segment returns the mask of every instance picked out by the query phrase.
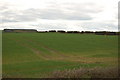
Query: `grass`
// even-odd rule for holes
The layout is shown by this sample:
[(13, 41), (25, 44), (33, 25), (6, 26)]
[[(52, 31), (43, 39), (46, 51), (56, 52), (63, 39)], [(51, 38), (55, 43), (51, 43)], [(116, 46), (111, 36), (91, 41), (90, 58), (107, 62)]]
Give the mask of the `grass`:
[(9, 78), (13, 77), (18, 78), (16, 77), (29, 78), (40, 78), (49, 77), (50, 73), (59, 70), (63, 71), (67, 69), (69, 69), (71, 70), (75, 68), (77, 69), (81, 68), (85, 68), (104, 67), (112, 67), (117, 66), (117, 62), (118, 44), (118, 36), (111, 36), (86, 34), (70, 34), (52, 33), (3, 33), (3, 56), (2, 54), (3, 60), (3, 77), (9, 77)]

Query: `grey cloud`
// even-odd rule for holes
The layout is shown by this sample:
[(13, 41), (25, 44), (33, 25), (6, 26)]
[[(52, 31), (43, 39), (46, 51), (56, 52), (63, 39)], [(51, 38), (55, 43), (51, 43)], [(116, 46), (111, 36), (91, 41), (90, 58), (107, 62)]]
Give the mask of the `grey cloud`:
[(76, 11), (78, 11), (86, 13), (94, 13), (101, 12), (103, 9), (103, 7), (101, 6), (96, 5), (98, 4), (90, 3), (64, 3), (66, 9)]
[(89, 22), (79, 23), (79, 22), (76, 24), (72, 24), (75, 25), (71, 27), (70, 25), (67, 25), (67, 23), (53, 23), (55, 24), (51, 23), (40, 23), (35, 25), (31, 25), (29, 26), (37, 27), (38, 30), (52, 30), (50, 29), (59, 30), (67, 30), (65, 31), (70, 30), (85, 31), (83, 30), (88, 31), (86, 30), (91, 31), (114, 31), (118, 30), (118, 29), (117, 25), (115, 25), (111, 23), (107, 23), (103, 22), (104, 23), (100, 22)]
[[(79, 15), (74, 14), (74, 15), (70, 15), (65, 18), (69, 20), (92, 20), (93, 18), (92, 17), (86, 14), (79, 14)], [(69, 16), (71, 16), (69, 17)], [(80, 16), (79, 16), (80, 15)]]
[(66, 24), (62, 23), (53, 23), (55, 24), (51, 23), (40, 23), (36, 25), (32, 24), (29, 26), (37, 27), (38, 30), (54, 30), (52, 29), (57, 30), (67, 30), (68, 28)]
[[(53, 4), (52, 4), (46, 9), (36, 9), (32, 8), (24, 10), (12, 11), (14, 10), (9, 10), (9, 6), (7, 7), (8, 6), (4, 7), (0, 7), (3, 9), (7, 9), (7, 11), (0, 12), (2, 13), (3, 21), (8, 22), (22, 22), (27, 21), (25, 22), (30, 21), (36, 21), (38, 19), (43, 19), (56, 20), (60, 19), (67, 20), (91, 20), (94, 18), (90, 15), (91, 13), (94, 14), (97, 12), (101, 12), (100, 11), (98, 8), (97, 10), (92, 8), (94, 8), (94, 6), (84, 4), (69, 4), (65, 3), (67, 4), (62, 4), (61, 3), (62, 7), (60, 5), (56, 5), (56, 6)], [(68, 12), (68, 10), (73, 12), (72, 13)], [(89, 7), (91, 8), (88, 8)]]
[(2, 14), (2, 18), (4, 19), (1, 19), (5, 22), (18, 22), (31, 21), (35, 21), (37, 18), (36, 19), (35, 14), (32, 14), (28, 13), (30, 12), (26, 13), (23, 11), (19, 11), (17, 12), (9, 10), (10, 11), (5, 11), (0, 14)]
[[(8, 4), (0, 3), (0, 12), (7, 11), (9, 9), (8, 6), (5, 6)], [(9, 4), (9, 6), (10, 6), (10, 5)]]
[(72, 13), (66, 12), (66, 14), (63, 10), (59, 9), (60, 10), (56, 9), (47, 9), (43, 10), (37, 9), (29, 9), (25, 11), (25, 13), (29, 13), (29, 15), (31, 15), (32, 17), (32, 14), (35, 18), (46, 19), (55, 20), (59, 19), (68, 20), (90, 20), (93, 18), (87, 14), (89, 13), (84, 13), (84, 15), (81, 11), (81, 13), (77, 12)]
[(60, 21), (58, 22), (56, 22), (52, 21), (54, 22), (49, 22), (47, 19), (46, 22), (42, 23), (44, 22), (31, 23), (33, 22), (29, 23), (25, 22), (27, 23), (19, 22), (16, 24), (15, 23), (13, 24), (11, 23), (3, 26), (2, 28), (31, 28), (39, 30), (54, 30), (52, 29), (57, 30), (65, 30), (66, 31), (71, 30), (84, 31), (88, 31), (86, 30), (91, 31), (117, 31), (118, 30), (118, 26), (114, 24), (110, 23), (102, 22), (84, 22), (80, 23), (82, 22), (77, 22), (77, 23), (73, 21), (64, 22), (64, 23)]
[(2, 19), (3, 24), (5, 22), (19, 22), (16, 20), (6, 19)]
[(108, 30), (112, 30), (110, 31), (118, 30), (118, 29), (117, 25), (115, 25), (112, 23), (98, 22), (86, 22), (81, 25), (85, 27), (83, 27), (84, 29), (85, 30), (96, 30), (94, 31), (103, 30), (101, 31)]

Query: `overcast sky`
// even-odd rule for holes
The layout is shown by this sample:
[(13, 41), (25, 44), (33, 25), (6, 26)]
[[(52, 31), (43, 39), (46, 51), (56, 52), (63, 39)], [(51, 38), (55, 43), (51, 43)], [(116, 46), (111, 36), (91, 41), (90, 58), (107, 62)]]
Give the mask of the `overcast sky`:
[(0, 0), (0, 18), (1, 20), (0, 25), (0, 29), (9, 28), (21, 28), (28, 29), (26, 28), (41, 30), (71, 30), (84, 31), (82, 30), (88, 31), (86, 30), (93, 31), (118, 31), (118, 1), (120, 0)]

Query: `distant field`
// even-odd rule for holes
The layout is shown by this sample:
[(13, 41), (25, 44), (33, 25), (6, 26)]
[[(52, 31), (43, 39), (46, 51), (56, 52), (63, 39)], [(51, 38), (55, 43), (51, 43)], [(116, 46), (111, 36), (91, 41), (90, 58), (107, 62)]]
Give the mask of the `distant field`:
[(117, 66), (118, 43), (118, 37), (116, 36), (95, 35), (91, 34), (71, 34), (53, 33), (3, 33), (3, 56), (2, 54), (3, 62), (3, 77), (14, 77), (33, 78), (42, 78), (47, 77), (53, 72), (59, 70), (63, 71), (67, 69), (72, 69), (77, 68), (75, 69), (84, 68), (105, 67), (113, 67)]

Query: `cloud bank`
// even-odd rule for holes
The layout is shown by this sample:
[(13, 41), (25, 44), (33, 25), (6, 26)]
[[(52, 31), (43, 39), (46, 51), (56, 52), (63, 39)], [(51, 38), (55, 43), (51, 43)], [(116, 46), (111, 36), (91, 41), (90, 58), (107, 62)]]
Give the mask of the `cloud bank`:
[[(116, 17), (117, 13), (117, 8), (115, 5), (117, 4), (117, 0), (113, 5), (109, 4), (107, 5), (103, 0), (100, 1), (103, 1), (101, 4), (97, 2), (98, 1), (94, 2), (93, 1), (89, 2), (86, 0), (82, 2), (81, 2), (78, 0), (56, 0), (31, 0), (30, 4), (29, 1), (27, 0), (28, 2), (27, 4), (21, 0), (21, 2), (18, 1), (18, 4), (15, 0), (11, 0), (11, 2), (8, 0), (4, 0), (6, 1), (0, 1), (3, 3), (0, 3), (0, 19), (1, 17), (0, 29), (9, 28), (31, 28), (39, 30), (49, 30), (53, 29), (58, 30), (76, 30), (80, 31), (85, 30), (92, 30), (90, 31), (101, 30), (116, 31), (118, 30), (117, 25), (117, 19)], [(108, 0), (112, 3), (113, 3), (114, 0)], [(102, 4), (103, 2), (104, 4), (103, 6)], [(108, 9), (111, 8), (111, 10)], [(40, 1), (42, 2), (37, 2)], [(115, 7), (116, 9), (114, 9)]]

